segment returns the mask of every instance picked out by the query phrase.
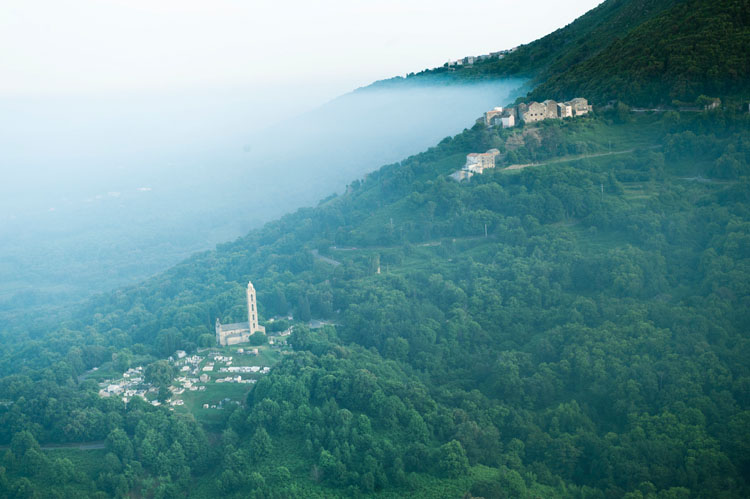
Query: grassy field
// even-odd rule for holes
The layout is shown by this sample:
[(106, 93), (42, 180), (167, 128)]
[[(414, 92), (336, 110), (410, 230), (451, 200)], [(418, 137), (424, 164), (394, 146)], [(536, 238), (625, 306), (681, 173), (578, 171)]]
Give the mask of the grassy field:
[[(185, 403), (184, 405), (175, 407), (175, 411), (179, 413), (190, 413), (199, 421), (208, 426), (214, 426), (223, 422), (226, 410), (217, 408), (211, 408), (210, 406), (215, 405), (219, 407), (220, 402), (227, 398), (230, 400), (232, 404), (238, 402), (243, 405), (248, 394), (254, 385), (248, 384), (224, 383), (210, 383), (205, 391), (186, 391), (180, 397)], [(204, 404), (209, 404), (209, 409), (203, 408)]]

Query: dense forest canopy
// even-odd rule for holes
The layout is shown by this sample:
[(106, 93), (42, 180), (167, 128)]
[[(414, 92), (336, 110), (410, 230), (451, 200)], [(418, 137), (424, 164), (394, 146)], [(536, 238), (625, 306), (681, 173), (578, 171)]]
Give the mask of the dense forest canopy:
[(750, 64), (746, 55), (750, 50), (750, 3), (746, 0), (608, 0), (569, 25), (527, 45), (523, 45), (501, 59), (493, 58), (465, 66), (438, 68), (411, 75), (415, 80), (436, 78), (448, 82), (483, 80), (501, 77), (520, 76), (530, 78), (530, 98), (541, 100), (549, 98), (567, 99), (574, 95), (584, 95), (597, 104), (605, 104), (610, 100), (620, 100), (634, 106), (670, 105), (675, 102), (694, 103), (701, 95), (720, 96), (744, 103), (750, 99)]
[[(477, 126), (399, 164), (387, 166), (352, 184), (347, 193), (287, 216), (236, 241), (196, 256), (148, 282), (94, 299), (60, 330), (9, 341), (2, 362), (0, 436), (10, 446), (2, 464), (8, 490), (47, 490), (67, 472), (60, 489), (169, 495), (197, 479), (196, 495), (278, 496), (345, 495), (378, 491), (391, 495), (470, 494), (483, 497), (568, 496), (740, 497), (748, 493), (747, 436), (750, 408), (748, 273), (750, 269), (747, 116), (721, 112), (626, 116), (616, 111), (510, 132)], [(244, 281), (254, 282), (263, 318), (292, 312), (297, 318), (327, 318), (340, 325), (311, 330), (298, 323), (290, 341), (293, 350), (250, 393), (246, 405), (226, 412), (222, 420), (205, 430), (192, 418), (140, 403), (98, 398), (97, 383), (78, 377), (92, 367), (120, 362), (120, 368), (169, 356), (176, 349), (194, 351), (212, 339), (211, 318), (241, 320)], [(461, 184), (446, 178), (464, 154), (493, 146), (503, 148), (505, 163), (532, 158), (545, 165), (513, 171), (496, 170)], [(40, 451), (37, 442), (75, 442), (105, 440), (104, 461), (88, 474), (64, 470), (68, 461)], [(616, 149), (630, 152), (601, 156), (614, 140)], [(200, 439), (217, 442), (208, 451)], [(336, 267), (314, 254), (341, 262)], [(35, 459), (35, 475), (25, 471)]]

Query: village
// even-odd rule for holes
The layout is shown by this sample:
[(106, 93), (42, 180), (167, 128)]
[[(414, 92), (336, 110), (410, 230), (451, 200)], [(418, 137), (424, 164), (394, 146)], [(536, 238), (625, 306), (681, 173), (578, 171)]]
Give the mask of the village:
[(569, 101), (559, 102), (550, 99), (540, 102), (521, 103), (510, 108), (496, 107), (484, 113), (484, 122), (486, 126), (499, 126), (503, 128), (510, 128), (515, 126), (516, 122), (532, 123), (550, 119), (562, 119), (585, 115), (594, 109), (585, 98), (578, 97)]
[[(293, 332), (293, 325), (273, 335), (266, 336), (264, 327), (258, 324), (257, 308), (254, 288), (248, 283), (247, 295), (248, 322), (223, 325), (217, 319), (216, 332), (217, 346), (199, 349), (192, 356), (183, 350), (178, 350), (165, 361), (171, 373), (166, 394), (164, 391), (164, 380), (159, 384), (149, 378), (149, 366), (129, 367), (119, 378), (103, 379), (100, 384), (100, 397), (117, 397), (127, 404), (135, 398), (139, 398), (154, 406), (167, 406), (171, 410), (222, 410), (228, 403), (240, 404), (251, 388), (262, 376), (267, 375), (284, 354), (288, 354), (287, 337)], [(258, 334), (261, 338), (260, 345), (248, 345)]]
[(514, 48), (489, 53), (477, 56), (469, 56), (455, 60), (450, 60), (444, 64), (444, 67), (453, 68), (460, 66), (468, 66), (472, 65), (476, 62), (485, 61), (492, 59), (503, 59), (508, 54), (516, 51), (519, 47), (512, 47)]
[[(559, 102), (550, 99), (540, 102), (521, 103), (516, 106), (506, 108), (496, 107), (484, 113), (483, 120), (484, 125), (488, 127), (513, 128), (518, 123), (528, 124), (550, 119), (561, 120), (586, 115), (594, 109), (585, 98), (578, 97), (569, 101)], [(449, 177), (459, 182), (470, 179), (475, 174), (481, 175), (487, 169), (495, 168), (497, 156), (501, 153), (498, 149), (493, 148), (483, 153), (471, 153), (467, 155), (465, 164), (462, 169), (454, 172)]]
[[(118, 397), (126, 404), (134, 398), (140, 398), (154, 406), (166, 405), (173, 409), (185, 405), (185, 394), (192, 392), (211, 392), (213, 387), (218, 384), (253, 385), (260, 377), (269, 373), (271, 368), (267, 361), (268, 353), (262, 350), (273, 350), (272, 345), (264, 347), (208, 349), (190, 356), (185, 351), (179, 350), (166, 360), (175, 374), (169, 387), (169, 397), (162, 401), (159, 400), (159, 387), (146, 379), (143, 365), (130, 368), (118, 379), (108, 379), (100, 382), (100, 397)], [(229, 400), (222, 399), (216, 402), (205, 402), (201, 404), (203, 409), (221, 409), (223, 404)], [(282, 347), (286, 343), (278, 339), (276, 345)]]

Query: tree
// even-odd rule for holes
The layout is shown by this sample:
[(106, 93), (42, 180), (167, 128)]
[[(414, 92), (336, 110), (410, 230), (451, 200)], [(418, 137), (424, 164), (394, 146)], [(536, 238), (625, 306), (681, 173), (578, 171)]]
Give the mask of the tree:
[(271, 438), (263, 427), (259, 427), (253, 435), (250, 445), (251, 452), (254, 460), (258, 461), (267, 456), (272, 452), (273, 447)]
[(124, 462), (125, 462), (133, 458), (134, 453), (132, 444), (125, 431), (120, 428), (113, 429), (107, 437), (105, 444), (107, 450), (113, 453), (117, 456)]
[(30, 431), (24, 430), (14, 435), (10, 445), (10, 448), (14, 455), (19, 458), (23, 457), (27, 451), (32, 450), (41, 451), (40, 446)]
[(311, 320), (311, 315), (309, 302), (306, 294), (301, 294), (298, 300), (297, 313), (297, 319), (303, 322), (307, 322)]
[(148, 365), (145, 370), (144, 376), (146, 381), (160, 387), (169, 387), (174, 377), (174, 370), (167, 360), (159, 360)]
[(166, 385), (160, 385), (159, 388), (157, 395), (157, 400), (162, 403), (165, 403), (171, 396), (171, 391), (170, 391), (168, 386)]
[(212, 346), (216, 343), (216, 339), (215, 335), (206, 333), (199, 336), (198, 341), (198, 345), (203, 348)]
[(130, 368), (132, 360), (132, 353), (127, 349), (123, 349), (118, 353), (113, 355), (113, 362), (116, 368), (119, 372), (123, 372)]
[(36, 491), (34, 486), (30, 480), (26, 477), (22, 477), (13, 484), (12, 489), (12, 493), (11, 497), (19, 499), (30, 499), (36, 497)]
[(469, 463), (465, 451), (458, 440), (453, 440), (439, 447), (438, 456), (438, 461), (437, 466), (440, 473), (446, 476), (454, 478), (466, 474), (469, 468)]
[(268, 341), (267, 335), (259, 331), (257, 331), (250, 336), (249, 341), (250, 345), (257, 346), (263, 345), (269, 342)]

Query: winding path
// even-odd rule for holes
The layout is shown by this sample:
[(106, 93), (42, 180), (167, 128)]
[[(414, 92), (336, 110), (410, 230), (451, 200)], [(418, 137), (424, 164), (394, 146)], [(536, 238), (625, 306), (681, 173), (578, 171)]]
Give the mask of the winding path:
[(561, 158), (552, 159), (547, 161), (537, 163), (517, 164), (507, 166), (502, 170), (518, 170), (529, 167), (537, 166), (541, 166), (558, 163), (569, 162), (584, 159), (632, 153), (639, 149), (656, 149), (662, 147), (660, 144), (643, 148), (633, 148), (625, 150), (601, 153), (597, 153), (574, 156), (569, 156)]
[[(68, 443), (58, 444), (50, 444), (40, 445), (41, 450), (49, 451), (50, 450), (71, 449), (84, 450), (99, 450), (105, 448), (105, 441), (91, 441), (89, 442)], [(0, 450), (7, 450), (10, 448), (7, 444), (3, 446), (0, 446)]]
[(319, 251), (316, 249), (314, 249), (310, 251), (314, 258), (315, 258), (322, 261), (334, 266), (338, 266), (342, 263), (338, 261), (331, 258), (320, 255)]

